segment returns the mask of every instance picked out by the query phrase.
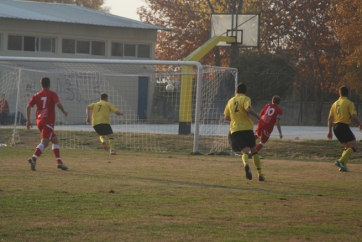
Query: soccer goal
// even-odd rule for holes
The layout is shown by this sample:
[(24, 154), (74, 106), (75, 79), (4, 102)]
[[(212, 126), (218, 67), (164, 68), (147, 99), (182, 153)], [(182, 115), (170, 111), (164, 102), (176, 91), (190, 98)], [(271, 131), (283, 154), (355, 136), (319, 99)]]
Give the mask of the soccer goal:
[[(182, 151), (208, 153), (226, 151), (230, 151), (227, 139), (229, 125), (224, 121), (223, 112), (228, 99), (234, 95), (237, 78), (237, 69), (211, 66), (202, 66), (199, 62), (189, 61), (121, 60), (34, 58), (18, 57), (0, 57), (0, 94), (4, 94), (10, 106), (10, 112), (7, 118), (7, 124), (0, 127), (14, 130), (10, 143), (15, 146), (20, 142), (18, 133), (25, 128), (26, 105), (30, 98), (41, 89), (39, 80), (46, 75), (51, 79), (51, 89), (57, 92), (61, 102), (69, 113), (66, 118), (57, 110), (57, 121), (55, 129), (63, 148), (76, 149), (87, 148), (83, 132), (94, 132), (92, 126), (85, 124), (85, 111), (88, 104), (99, 101), (101, 92), (105, 92), (109, 95), (109, 99), (124, 115), (120, 117), (116, 115), (111, 115), (111, 124), (116, 137), (115, 145), (117, 150), (174, 151)], [(32, 123), (35, 124), (35, 108), (31, 112)], [(176, 140), (184, 144), (173, 147), (172, 143)], [(93, 142), (99, 142), (95, 133)]]

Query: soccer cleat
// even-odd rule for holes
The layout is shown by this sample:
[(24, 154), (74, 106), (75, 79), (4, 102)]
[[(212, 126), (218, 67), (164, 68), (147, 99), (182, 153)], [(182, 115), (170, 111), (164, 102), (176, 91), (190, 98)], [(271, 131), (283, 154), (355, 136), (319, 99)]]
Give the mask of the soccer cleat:
[(340, 168), (339, 171), (342, 172), (350, 172), (350, 170), (346, 167), (342, 168)]
[(28, 161), (31, 165), (31, 170), (36, 171), (36, 163), (33, 159), (32, 156), (29, 160), (28, 158)]
[(108, 142), (104, 142), (103, 141), (102, 146), (106, 151), (109, 151), (109, 147), (107, 143)]
[(110, 153), (110, 155), (117, 155), (117, 153), (113, 150), (111, 150)]
[(259, 176), (259, 181), (265, 181), (265, 177), (262, 175)]
[(252, 180), (252, 174), (250, 168), (248, 164), (247, 164), (243, 167), (245, 168), (246, 176), (247, 179)]
[(57, 164), (57, 168), (64, 170), (67, 170), (68, 168), (65, 164), (61, 163), (62, 164)]
[(339, 167), (343, 170), (345, 170), (345, 168), (342, 162), (337, 161), (336, 160), (335, 165)]

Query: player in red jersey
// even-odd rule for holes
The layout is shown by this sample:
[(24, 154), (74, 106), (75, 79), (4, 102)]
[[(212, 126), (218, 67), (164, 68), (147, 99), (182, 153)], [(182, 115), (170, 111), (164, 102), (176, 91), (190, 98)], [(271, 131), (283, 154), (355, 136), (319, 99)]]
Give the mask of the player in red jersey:
[(280, 138), (281, 140), (283, 136), (282, 133), (280, 123), (281, 116), (283, 113), (282, 109), (278, 106), (280, 102), (280, 97), (276, 95), (272, 97), (272, 103), (270, 104), (266, 104), (263, 108), (260, 114), (260, 118), (254, 134), (255, 139), (256, 139), (260, 138), (260, 142), (256, 147), (256, 151), (260, 151), (270, 137), (275, 125), (277, 126), (279, 133)]
[(48, 145), (50, 140), (52, 143), (52, 149), (57, 163), (57, 167), (63, 170), (69, 169), (65, 166), (60, 158), (60, 155), (58, 139), (54, 131), (55, 117), (55, 105), (63, 112), (64, 116), (68, 116), (68, 112), (64, 110), (62, 105), (59, 100), (57, 93), (50, 90), (50, 79), (47, 77), (43, 77), (40, 81), (42, 88), (43, 89), (31, 97), (26, 109), (26, 128), (29, 129), (33, 126), (30, 119), (30, 112), (32, 107), (36, 104), (36, 123), (38, 128), (41, 133), (41, 142), (36, 148), (32, 157), (27, 161), (31, 164), (31, 168), (34, 172), (36, 169), (36, 161), (39, 156), (43, 153), (45, 149)]

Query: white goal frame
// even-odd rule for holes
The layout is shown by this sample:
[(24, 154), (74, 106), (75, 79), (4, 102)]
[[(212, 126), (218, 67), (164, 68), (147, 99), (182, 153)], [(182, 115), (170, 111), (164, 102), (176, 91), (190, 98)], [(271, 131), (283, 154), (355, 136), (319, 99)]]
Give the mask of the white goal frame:
[[(56, 62), (79, 63), (89, 63), (98, 64), (96, 63), (108, 64), (149, 65), (172, 65), (185, 66), (192, 67), (197, 69), (196, 88), (195, 117), (194, 129), (193, 142), (193, 152), (196, 153), (199, 151), (199, 140), (200, 118), (202, 99), (203, 73), (203, 65), (196, 61), (179, 61), (157, 60), (125, 60), (103, 59), (84, 59), (62, 58), (53, 58), (31, 57), (5, 57), (0, 57), (0, 61), (11, 62), (51, 62), (56, 63)], [(16, 101), (15, 113), (13, 138), (12, 139), (12, 145), (16, 145), (16, 140), (15, 136), (17, 127), (19, 98), (17, 98)], [(17, 81), (17, 94), (19, 97), (19, 93), (21, 82), (21, 67), (19, 67), (19, 78)], [(237, 70), (236, 72), (236, 81), (237, 79)]]

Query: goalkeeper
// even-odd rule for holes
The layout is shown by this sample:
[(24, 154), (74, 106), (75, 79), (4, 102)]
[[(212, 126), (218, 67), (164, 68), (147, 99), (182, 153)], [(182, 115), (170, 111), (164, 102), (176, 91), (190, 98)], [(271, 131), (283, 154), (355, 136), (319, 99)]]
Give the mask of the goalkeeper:
[[(109, 150), (111, 155), (117, 155), (114, 148), (114, 144), (113, 131), (110, 124), (110, 116), (111, 112), (121, 116), (124, 114), (119, 111), (112, 103), (108, 102), (108, 93), (101, 93), (100, 100), (99, 102), (88, 105), (86, 109), (86, 123), (89, 124), (90, 122), (90, 112), (92, 112), (92, 125), (97, 134), (100, 136), (100, 140), (102, 143), (103, 148), (108, 152)], [(106, 138), (108, 138), (108, 142), (107, 144)]]

